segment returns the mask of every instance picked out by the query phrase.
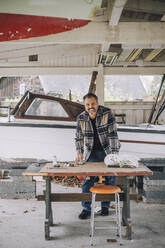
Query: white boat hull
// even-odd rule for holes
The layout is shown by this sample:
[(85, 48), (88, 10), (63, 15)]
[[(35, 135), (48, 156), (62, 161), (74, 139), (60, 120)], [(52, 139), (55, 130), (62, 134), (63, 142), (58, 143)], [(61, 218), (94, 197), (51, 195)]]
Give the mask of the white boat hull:
[[(158, 144), (161, 143), (165, 143), (165, 133), (164, 135), (160, 134), (146, 133), (147, 134), (142, 133), (138, 133), (132, 132), (133, 133), (127, 132), (118, 132), (119, 138), (121, 140), (135, 141), (136, 143), (122, 142), (121, 143), (121, 147), (120, 152), (126, 153), (133, 154), (139, 157), (140, 158), (148, 158), (165, 157), (165, 144)], [(153, 142), (154, 140), (156, 144), (148, 144), (149, 142)], [(142, 142), (148, 142), (146, 143), (137, 143), (139, 141)]]
[[(23, 124), (16, 124), (12, 123), (6, 124), (0, 123), (0, 135), (1, 139), (0, 146), (0, 157), (7, 158), (27, 158), (42, 159), (51, 160), (55, 154), (60, 161), (70, 160), (74, 160), (76, 155), (74, 140), (75, 130), (75, 123), (71, 123), (66, 127), (58, 128), (61, 126), (56, 127), (57, 123), (55, 124)], [(118, 135), (121, 141), (121, 147), (120, 152), (125, 153), (137, 155), (140, 158), (148, 158), (165, 157), (165, 131), (161, 131), (157, 133), (149, 133), (139, 128), (137, 133), (129, 127), (126, 132), (123, 128), (122, 132), (119, 127)], [(149, 142), (155, 142), (155, 144), (147, 144)], [(133, 142), (144, 142), (148, 142), (146, 143), (135, 143)], [(122, 142), (123, 140), (126, 142)]]
[(0, 146), (0, 151), (1, 157), (10, 158), (30, 158), (41, 159), (52, 160), (53, 155), (57, 155), (58, 159), (63, 160), (73, 160), (75, 157), (75, 153), (74, 140), (73, 140), (75, 129), (48, 128), (44, 128), (20, 127), (16, 127), (0, 126), (0, 135), (1, 139)]

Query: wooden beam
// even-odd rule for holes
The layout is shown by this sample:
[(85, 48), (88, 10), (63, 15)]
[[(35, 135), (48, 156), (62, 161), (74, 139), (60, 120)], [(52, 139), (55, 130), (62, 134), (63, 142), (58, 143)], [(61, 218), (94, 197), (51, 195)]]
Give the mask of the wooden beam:
[[(1, 77), (14, 76), (18, 76), (47, 75), (91, 75), (93, 71), (98, 71), (98, 67), (48, 67), (42, 66), (44, 67), (0, 67), (0, 73)], [(159, 66), (155, 67), (151, 66), (142, 67), (132, 66), (128, 67), (127, 66), (123, 67), (105, 67), (104, 70), (104, 75), (160, 75), (164, 74), (165, 68), (165, 66)]]
[(123, 67), (131, 66), (129, 67), (134, 67), (138, 66), (136, 67), (140, 66), (144, 68), (147, 67), (145, 68), (150, 67), (165, 67), (165, 62), (161, 61), (163, 62), (148, 62), (142, 60), (141, 59), (142, 63), (143, 64), (139, 65), (139, 61), (138, 60), (133, 62), (129, 62), (121, 60), (118, 59), (113, 66), (114, 67), (120, 66), (120, 67), (124, 66)]
[(134, 49), (131, 53), (126, 59), (126, 61), (131, 62), (132, 62), (137, 59), (142, 52), (143, 49)]
[(29, 45), (29, 43), (27, 43), (21, 44), (12, 42), (9, 44), (8, 42), (8, 47), (6, 43), (0, 42), (0, 59), (2, 60), (16, 58), (25, 58), (32, 54), (38, 54), (43, 57), (44, 55), (48, 57), (53, 55), (53, 57), (68, 56), (78, 56), (91, 54), (95, 54), (97, 51), (99, 47), (99, 45), (94, 45), (92, 46), (88, 44), (83, 45), (75, 44), (63, 44), (65, 45), (59, 44), (48, 44), (50, 43), (37, 44), (37, 43)]
[(110, 8), (109, 21), (109, 25), (113, 27), (118, 25), (122, 12), (127, 1), (127, 0), (112, 0), (107, 2), (110, 3)]
[[(67, 66), (58, 66), (52, 63), (51, 65), (45, 62), (0, 62), (0, 68), (26, 68), (65, 68), (75, 69), (80, 68), (96, 68), (97, 71), (98, 67), (93, 67), (93, 66), (88, 64), (88, 60), (87, 63), (83, 66), (81, 67), (77, 65), (77, 66), (71, 64)], [(129, 62), (122, 60), (125, 58), (120, 59), (120, 58), (114, 62), (116, 63), (114, 64), (113, 64), (112, 68), (115, 67), (125, 67), (129, 66), (133, 67), (137, 67), (138, 65), (137, 61), (133, 62)], [(142, 67), (163, 67), (165, 66), (165, 62), (154, 62), (144, 61), (142, 65), (144, 66)], [(110, 52), (109, 52), (110, 56), (114, 54)]]
[(116, 26), (112, 28), (107, 26), (107, 22), (90, 22), (89, 24), (83, 27), (70, 31), (53, 35), (44, 36), (36, 38), (23, 39), (15, 41), (10, 42), (10, 44), (14, 42), (17, 43), (22, 43), (24, 42), (34, 44), (38, 43), (43, 44), (46, 42), (52, 44), (52, 43), (61, 44), (70, 44), (68, 43), (75, 44), (102, 44), (106, 42), (113, 44), (127, 44), (125, 45), (134, 44), (139, 44), (148, 45), (149, 48), (156, 45), (160, 47), (164, 46), (165, 34), (165, 22), (121, 22)]
[(96, 89), (96, 84), (95, 83), (98, 72), (97, 71), (93, 71), (90, 84), (89, 88), (88, 93), (95, 93)]
[(151, 51), (144, 59), (144, 61), (152, 61), (155, 57), (161, 53), (162, 49), (155, 49)]
[(101, 48), (101, 52), (108, 52), (110, 47), (110, 43), (106, 42), (103, 44), (102, 44)]
[(165, 1), (161, 1), (157, 0), (158, 1), (152, 0), (146, 1), (132, 0), (128, 0), (125, 6), (125, 10), (128, 10), (136, 12), (142, 12), (154, 14), (162, 14), (162, 16), (165, 12)]
[(165, 66), (159, 67), (155, 67), (149, 66), (151, 67), (111, 67), (107, 68), (107, 66), (104, 70), (104, 75), (160, 75), (164, 74), (165, 68)]
[(0, 67), (0, 75), (3, 76), (20, 76), (37, 75), (77, 75), (91, 75), (93, 71), (97, 71), (98, 68), (96, 67), (48, 67), (42, 66), (40, 67), (8, 67), (4, 68)]
[(160, 45), (155, 43), (152, 44), (150, 43), (151, 44), (147, 43), (149, 44), (145, 43), (146, 44), (139, 43), (137, 40), (137, 43), (131, 44), (122, 44), (122, 48), (124, 51), (125, 53), (125, 49), (127, 50), (138, 49), (136, 48), (149, 49), (165, 49), (165, 43)]
[[(91, 201), (91, 193), (52, 193), (51, 196), (51, 201), (54, 202), (72, 202), (87, 201)], [(101, 201), (110, 200), (114, 201), (114, 195), (101, 194), (97, 194), (96, 197), (96, 201)], [(44, 201), (45, 199), (45, 195), (38, 195), (37, 198), (40, 201)], [(130, 199), (133, 200), (137, 200), (137, 194), (130, 194)], [(124, 193), (120, 193), (120, 200), (123, 201), (124, 197)]]
[(98, 73), (96, 81), (96, 95), (97, 95), (99, 100), (99, 104), (104, 105), (104, 69), (103, 64), (99, 64), (98, 67)]

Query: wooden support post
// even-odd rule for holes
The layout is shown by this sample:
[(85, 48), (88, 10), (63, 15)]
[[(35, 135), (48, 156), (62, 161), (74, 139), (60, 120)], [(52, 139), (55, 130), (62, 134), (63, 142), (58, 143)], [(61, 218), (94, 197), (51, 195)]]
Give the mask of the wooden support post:
[(96, 81), (96, 95), (98, 96), (99, 102), (100, 105), (104, 105), (104, 69), (102, 64), (99, 64), (98, 69), (98, 75)]
[(96, 84), (95, 83), (97, 76), (98, 72), (97, 71), (93, 71), (90, 84), (89, 88), (88, 93), (94, 93), (95, 95), (96, 88)]
[(122, 221), (124, 226), (126, 226), (126, 235), (127, 239), (131, 240), (132, 238), (132, 222), (130, 216), (130, 204), (129, 187), (129, 179), (128, 177), (124, 177), (123, 180), (123, 185), (124, 197), (123, 202), (122, 217)]
[[(74, 202), (87, 201), (91, 201), (92, 194), (90, 193), (52, 193), (51, 196), (51, 202)], [(96, 197), (96, 201), (109, 201), (107, 200), (114, 201), (115, 199), (115, 198), (113, 194), (97, 194)], [(38, 195), (37, 198), (38, 201), (44, 201), (45, 199), (45, 195)], [(133, 200), (137, 200), (137, 194), (130, 194), (130, 199)], [(120, 201), (126, 200), (125, 199), (124, 194), (122, 191), (120, 194)]]

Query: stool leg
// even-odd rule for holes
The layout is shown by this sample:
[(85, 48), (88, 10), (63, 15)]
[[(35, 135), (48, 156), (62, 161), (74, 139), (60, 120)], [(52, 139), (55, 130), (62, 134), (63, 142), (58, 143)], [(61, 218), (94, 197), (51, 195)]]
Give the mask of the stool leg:
[(118, 202), (117, 195), (115, 192), (115, 207), (116, 215), (116, 219), (117, 233), (117, 237), (119, 234), (119, 229), (118, 216)]
[(95, 198), (96, 194), (94, 193), (92, 193), (92, 205), (91, 214), (90, 229), (90, 237), (91, 235), (90, 245), (93, 246), (93, 241), (94, 227), (94, 217), (95, 203)]
[(120, 242), (120, 246), (122, 243), (121, 229), (121, 221), (120, 208), (120, 197), (118, 193), (117, 194), (117, 202), (118, 208), (117, 206), (118, 210), (118, 227)]

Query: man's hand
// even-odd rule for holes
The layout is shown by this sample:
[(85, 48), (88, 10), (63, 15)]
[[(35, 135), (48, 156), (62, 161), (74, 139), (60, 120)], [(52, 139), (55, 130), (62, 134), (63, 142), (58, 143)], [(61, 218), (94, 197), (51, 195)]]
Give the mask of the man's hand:
[(76, 159), (76, 163), (81, 162), (82, 162), (83, 158), (83, 154), (79, 152), (78, 151)]

